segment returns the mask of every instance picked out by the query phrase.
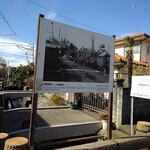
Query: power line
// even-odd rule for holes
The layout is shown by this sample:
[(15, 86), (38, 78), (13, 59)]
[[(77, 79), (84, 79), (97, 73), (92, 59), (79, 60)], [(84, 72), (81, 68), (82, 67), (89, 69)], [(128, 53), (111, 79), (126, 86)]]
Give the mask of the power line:
[[(6, 32), (9, 34), (7, 35), (11, 35), (8, 33), (6, 29), (3, 25), (3, 23), (2, 25), (0, 21), (0, 24), (5, 31)], [(12, 35), (14, 35), (13, 33)]]
[[(2, 53), (5, 54), (14, 56), (25, 57), (27, 56), (25, 55), (20, 55), (7, 53)], [(2, 56), (5, 57), (11, 57), (9, 56)], [(31, 56), (30, 55), (30, 57), (31, 57)]]
[[(19, 40), (15, 37), (17, 34), (13, 29), (10, 24), (4, 16), (0, 10), (0, 14), (2, 18), (8, 26), (10, 31), (11, 32), (12, 32), (14, 36), (13, 36), (11, 37), (12, 41), (14, 39), (16, 42), (20, 43), (20, 41), (17, 41)], [(3, 25), (1, 24), (5, 31), (9, 34), (9, 33)], [(22, 50), (19, 46), (17, 47), (21, 50)], [(12, 37), (14, 38), (12, 40), (12, 38)]]
[[(6, 28), (3, 26), (3, 24), (0, 23), (3, 28), (7, 34), (11, 34), (6, 30)], [(13, 38), (11, 37), (12, 40), (14, 40), (15, 39), (15, 41), (17, 41), (18, 42), (18, 40), (16, 40), (16, 38), (13, 36)], [(5, 21), (4, 18), (3, 19)], [(15, 34), (13, 33), (13, 34)], [(14, 38), (14, 39), (13, 38)], [(20, 42), (19, 43), (20, 43)]]
[[(14, 45), (20, 48), (25, 49), (29, 51), (34, 51), (36, 50), (32, 49), (33, 45), (30, 45), (20, 44), (8, 42), (0, 42), (0, 44), (4, 46), (8, 45), (9, 46)], [(25, 48), (25, 46), (26, 46), (26, 47)], [(29, 47), (29, 48), (28, 49), (28, 47)]]
[(14, 42), (13, 43), (11, 42), (0, 42), (1, 44), (5, 44), (16, 45), (16, 44), (19, 45), (23, 46), (30, 47), (33, 45), (31, 44), (32, 45), (24, 44), (18, 44)]
[(16, 48), (16, 45), (3, 44), (0, 44), (0, 46), (5, 46), (10, 47), (15, 46)]
[(14, 34), (0, 34), (0, 36), (14, 36)]
[[(14, 34), (9, 34), (8, 32), (2, 24), (1, 24), (4, 29), (8, 34), (6, 34), (4, 35), (11, 36), (9, 35), (13, 36), (13, 37), (17, 43), (14, 43), (17, 48), (18, 46), (18, 48), (26, 53), (27, 62), (29, 63), (28, 57), (28, 53), (25, 51), (32, 51), (33, 52), (32, 56), (34, 57), (34, 49), (32, 50), (31, 46), (30, 48), (26, 47), (25, 46), (20, 44), (20, 41), (18, 41), (18, 39), (14, 36), (17, 35), (16, 33), (11, 26), (7, 20), (4, 16), (0, 10), (0, 15), (7, 25), (9, 27), (9, 31), (13, 33)], [(17, 44), (18, 42), (19, 44)], [(11, 38), (12, 40), (12, 37)]]
[(13, 34), (16, 35), (16, 33), (11, 26), (7, 20), (4, 16), (0, 10), (0, 14), (3, 19), (9, 27)]
[[(59, 16), (71, 21), (79, 24), (93, 30), (104, 33), (108, 34), (112, 34), (113, 35), (112, 33), (109, 33), (98, 29), (90, 26), (81, 22), (71, 18), (63, 15), (55, 11), (52, 11), (55, 13)], [(49, 9), (41, 5), (30, 0), (26, 0), (29, 2), (45, 10), (49, 11)]]

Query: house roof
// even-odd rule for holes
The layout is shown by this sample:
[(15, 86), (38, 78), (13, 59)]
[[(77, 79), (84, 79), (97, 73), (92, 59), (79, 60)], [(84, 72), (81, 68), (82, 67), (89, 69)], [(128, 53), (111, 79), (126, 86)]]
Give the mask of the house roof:
[[(126, 57), (120, 56), (119, 54), (115, 53), (115, 62), (127, 62)], [(133, 63), (136, 64), (140, 65), (149, 66), (150, 68), (150, 64), (148, 64), (144, 62), (133, 60)]]
[[(137, 42), (148, 40), (146, 41), (150, 42), (150, 36), (144, 32), (140, 33), (134, 34), (133, 35), (129, 35), (129, 37), (130, 37), (134, 38), (135, 42), (135, 43), (139, 43)], [(124, 36), (126, 37), (122, 37), (115, 40), (116, 42), (116, 44), (114, 45), (119, 46), (124, 45), (124, 41), (128, 36)]]

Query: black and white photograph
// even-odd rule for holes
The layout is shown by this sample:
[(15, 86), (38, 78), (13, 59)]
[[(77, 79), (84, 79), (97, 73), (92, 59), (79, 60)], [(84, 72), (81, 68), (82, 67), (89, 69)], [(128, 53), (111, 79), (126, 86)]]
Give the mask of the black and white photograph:
[(57, 38), (51, 36), (50, 38), (46, 40), (45, 54), (44, 71), (43, 80), (46, 81), (57, 81), (78, 82), (93, 82), (108, 83), (109, 81), (110, 56), (110, 52), (106, 50), (105, 45), (106, 44), (100, 44), (99, 48), (96, 49), (94, 46), (94, 40), (95, 38), (93, 33), (90, 37), (91, 41), (86, 41), (91, 44), (91, 47), (86, 47), (83, 45), (82, 47), (78, 47), (75, 42), (68, 40), (70, 39), (65, 38), (55, 39)]
[(115, 41), (113, 36), (108, 36), (86, 30), (59, 23), (54, 21), (49, 20), (42, 18), (41, 20), (39, 36), (39, 47), (38, 51), (37, 68), (42, 70), (36, 72), (39, 74), (37, 78), (38, 79), (37, 83), (42, 82), (42, 86), (55, 85), (54, 83), (59, 83), (56, 85), (64, 85), (62, 86), (67, 87), (73, 86), (75, 83), (77, 88), (77, 83), (83, 83), (84, 86), (87, 86), (86, 83), (90, 84), (93, 83), (100, 85), (101, 84), (106, 84), (108, 88), (111, 79), (110, 75), (111, 75), (113, 64), (112, 65), (114, 54), (114, 41)]

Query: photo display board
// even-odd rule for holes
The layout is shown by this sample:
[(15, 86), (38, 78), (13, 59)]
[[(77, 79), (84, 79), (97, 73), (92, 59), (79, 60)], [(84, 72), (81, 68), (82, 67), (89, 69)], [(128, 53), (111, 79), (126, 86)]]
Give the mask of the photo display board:
[(114, 63), (115, 41), (115, 37), (111, 36), (108, 36), (97, 33), (74, 27), (46, 19), (41, 17), (40, 19), (38, 36), (39, 36), (37, 53), (36, 57), (37, 61), (36, 62), (36, 72), (35, 89), (35, 93), (46, 93), (50, 92), (54, 93), (67, 92), (76, 92), (80, 93), (85, 92), (112, 92), (113, 86), (113, 73)]
[(132, 84), (130, 96), (135, 97), (137, 97), (141, 98), (150, 99), (150, 76), (132, 76)]

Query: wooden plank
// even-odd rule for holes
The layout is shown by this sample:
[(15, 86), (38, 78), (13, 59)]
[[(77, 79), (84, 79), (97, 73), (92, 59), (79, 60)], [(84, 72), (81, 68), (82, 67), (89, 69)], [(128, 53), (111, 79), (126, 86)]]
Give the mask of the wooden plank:
[(37, 147), (52, 146), (53, 145), (59, 145), (67, 143), (71, 143), (75, 142), (86, 141), (94, 139), (102, 138), (105, 136), (99, 135), (95, 135), (97, 136), (92, 136), (77, 138), (69, 139), (57, 141), (53, 142), (54, 141), (50, 141), (46, 143), (40, 143), (34, 146)]

